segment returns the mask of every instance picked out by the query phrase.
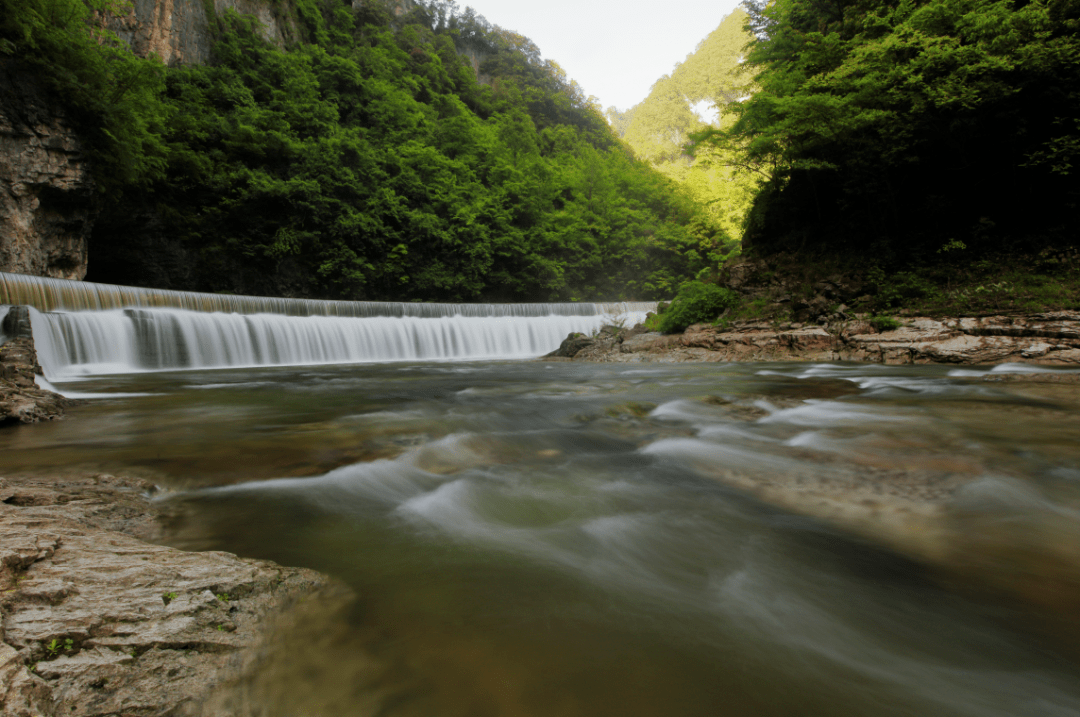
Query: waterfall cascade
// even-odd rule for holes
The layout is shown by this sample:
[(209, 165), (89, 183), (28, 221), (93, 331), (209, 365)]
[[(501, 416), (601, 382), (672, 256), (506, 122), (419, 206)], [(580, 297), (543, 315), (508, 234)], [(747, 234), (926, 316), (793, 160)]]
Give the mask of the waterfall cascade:
[(145, 289), (0, 273), (0, 304), (32, 306), (31, 318), (40, 362), (50, 378), (61, 379), (76, 375), (184, 368), (220, 368), (259, 365), (293, 365), (418, 360), (530, 357), (552, 351), (570, 331), (589, 332), (619, 318), (633, 325), (656, 303), (454, 304), (325, 301), (206, 294)]

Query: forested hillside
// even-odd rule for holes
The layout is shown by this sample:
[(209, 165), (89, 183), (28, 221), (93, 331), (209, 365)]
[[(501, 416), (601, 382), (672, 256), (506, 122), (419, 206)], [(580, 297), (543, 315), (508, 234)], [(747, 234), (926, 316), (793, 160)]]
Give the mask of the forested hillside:
[(92, 236), (88, 280), (171, 288), (301, 296), (407, 300), (560, 300), (664, 297), (684, 278), (701, 270), (727, 238), (717, 222), (677, 185), (635, 158), (619, 143), (600, 113), (556, 64), (545, 60), (526, 37), (498, 28), (450, 3), (422, 4), (400, 17), (375, 0), (356, 7), (340, 0), (302, 0), (274, 7), (293, 13), (305, 39), (285, 48), (274, 47), (260, 37), (251, 20), (231, 13), (213, 19), (217, 43), (209, 65), (171, 68), (132, 56), (121, 43), (91, 22), (91, 14), (117, 10), (99, 0), (0, 0), (0, 49), (7, 61), (35, 74), (68, 104), (90, 143), (105, 208)]
[(747, 162), (772, 178), (756, 200), (745, 240), (756, 252), (794, 251), (864, 258), (884, 267), (941, 262), (948, 256), (982, 257), (1005, 250), (1028, 252), (1076, 245), (1080, 187), (1076, 165), (1080, 147), (1080, 3), (1075, 0), (923, 0), (897, 3), (883, 0), (824, 4), (795, 0), (748, 3), (755, 41), (746, 61), (757, 74), (758, 92), (738, 108), (742, 113), (731, 132), (707, 132), (699, 138), (704, 146), (746, 153)]
[(742, 234), (744, 220), (760, 178), (755, 172), (739, 167), (740, 157), (730, 152), (706, 147), (692, 157), (685, 151), (692, 135), (710, 126), (706, 112), (715, 111), (718, 127), (729, 127), (734, 120), (734, 107), (754, 91), (752, 74), (742, 62), (751, 35), (743, 28), (749, 17), (741, 10), (736, 10), (727, 16), (672, 73), (657, 80), (646, 99), (628, 110), (608, 109), (607, 116), (612, 126), (634, 151), (635, 155), (677, 182), (709, 211), (735, 240)]

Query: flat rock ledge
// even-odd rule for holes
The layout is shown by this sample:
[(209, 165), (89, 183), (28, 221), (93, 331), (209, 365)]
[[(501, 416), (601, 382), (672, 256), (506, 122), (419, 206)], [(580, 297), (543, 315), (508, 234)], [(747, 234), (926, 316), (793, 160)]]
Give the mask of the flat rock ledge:
[(816, 326), (744, 322), (725, 327), (702, 324), (691, 325), (683, 334), (666, 336), (637, 329), (620, 336), (602, 334), (567, 357), (567, 350), (545, 359), (608, 362), (757, 361), (795, 360), (800, 361), (859, 361), (889, 364), (932, 364), (982, 365), (1012, 362), (1080, 368), (1080, 312), (1066, 311), (1025, 316), (1000, 316), (945, 319), (914, 317), (899, 319), (901, 327), (879, 332), (869, 322), (859, 320)]
[(320, 574), (220, 552), (188, 552), (147, 542), (159, 532), (155, 509), (145, 494), (153, 488), (142, 480), (101, 475), (57, 478), (0, 478), (0, 714), (11, 717), (170, 716), (225, 714), (205, 705), (256, 671), (272, 625), (300, 599), (341, 588)]

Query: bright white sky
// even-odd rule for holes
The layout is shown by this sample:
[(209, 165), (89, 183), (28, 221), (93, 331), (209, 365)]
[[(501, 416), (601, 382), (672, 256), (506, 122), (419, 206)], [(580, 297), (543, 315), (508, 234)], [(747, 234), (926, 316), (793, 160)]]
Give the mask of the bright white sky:
[(528, 37), (540, 48), (544, 58), (556, 61), (581, 85), (586, 95), (597, 95), (604, 109), (613, 105), (624, 110), (643, 100), (656, 80), (672, 71), (738, 4), (738, 0), (680, 0), (671, 4), (642, 0), (624, 0), (620, 2), (588, 0), (547, 0), (543, 2), (525, 2), (521, 0), (457, 0), (460, 7), (470, 6), (490, 22)]

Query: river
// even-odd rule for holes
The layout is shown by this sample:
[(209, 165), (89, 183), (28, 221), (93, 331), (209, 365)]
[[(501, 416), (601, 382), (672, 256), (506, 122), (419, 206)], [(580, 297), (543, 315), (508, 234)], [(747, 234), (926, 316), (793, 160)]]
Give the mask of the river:
[[(246, 699), (266, 716), (692, 716), (1079, 715), (1080, 691), (1076, 622), (1080, 503), (1080, 406), (1076, 387), (985, 381), (1010, 370), (839, 364), (596, 364), (489, 360), (362, 363), (52, 376), (63, 390), (92, 397), (61, 422), (4, 429), (0, 441), (6, 471), (98, 471), (145, 475), (162, 487), (159, 499), (171, 512), (167, 541), (182, 548), (222, 550), (317, 569), (343, 580), (359, 598), (309, 612), (282, 636)], [(775, 481), (893, 494), (941, 506), (954, 521), (947, 560), (919, 560), (795, 510), (784, 510), (737, 486)]]

